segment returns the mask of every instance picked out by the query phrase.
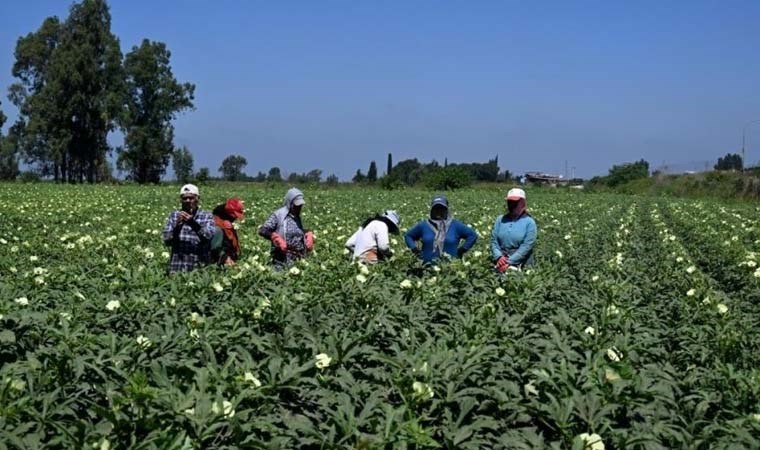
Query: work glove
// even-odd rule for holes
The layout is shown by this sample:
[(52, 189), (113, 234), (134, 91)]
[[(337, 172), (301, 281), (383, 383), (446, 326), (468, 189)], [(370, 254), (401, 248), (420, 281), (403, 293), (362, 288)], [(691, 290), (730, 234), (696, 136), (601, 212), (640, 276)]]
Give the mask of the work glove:
[(306, 250), (309, 251), (313, 250), (314, 244), (314, 237), (313, 232), (309, 231), (305, 233), (304, 241), (305, 243)]
[(280, 251), (285, 252), (287, 248), (287, 244), (284, 238), (278, 234), (276, 233), (272, 233), (270, 239), (274, 246), (280, 250)]
[(495, 269), (500, 273), (504, 273), (510, 266), (505, 256), (500, 256), (496, 261), (495, 265)]

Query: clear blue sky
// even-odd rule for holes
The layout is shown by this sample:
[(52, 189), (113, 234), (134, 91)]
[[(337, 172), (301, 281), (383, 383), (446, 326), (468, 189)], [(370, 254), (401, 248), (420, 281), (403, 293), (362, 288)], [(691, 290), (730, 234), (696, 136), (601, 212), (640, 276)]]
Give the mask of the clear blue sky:
[[(207, 166), (215, 171), (225, 155), (237, 153), (248, 158), (247, 174), (279, 165), (286, 172), (318, 168), (346, 179), (375, 159), (382, 174), (389, 151), (397, 162), (407, 158), (456, 162), (485, 160), (498, 153), (501, 167), (520, 173), (531, 170), (564, 173), (565, 159), (584, 178), (605, 173), (612, 164), (646, 158), (653, 166), (711, 160), (740, 149), (743, 124), (760, 116), (760, 1), (630, 1), (485, 2), (408, 1), (388, 2), (328, 1), (291, 2), (111, 0), (113, 31), (120, 39), (124, 54), (144, 38), (166, 42), (172, 53), (172, 64), (178, 80), (196, 83), (196, 109), (176, 119), (176, 145), (187, 145), (195, 155), (196, 167)], [(0, 3), (0, 88), (3, 92), (2, 109), (13, 118), (16, 112), (6, 98), (16, 38), (35, 29), (50, 15), (66, 16), (70, 1), (32, 0)], [(760, 124), (748, 129), (748, 162), (760, 162), (760, 128)]]

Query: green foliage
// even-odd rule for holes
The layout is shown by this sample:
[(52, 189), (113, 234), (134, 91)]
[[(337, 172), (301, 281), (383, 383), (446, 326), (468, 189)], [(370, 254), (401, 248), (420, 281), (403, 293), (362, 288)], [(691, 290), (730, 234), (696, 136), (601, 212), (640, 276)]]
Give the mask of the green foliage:
[(446, 167), (458, 167), (466, 171), (473, 180), (485, 182), (494, 182), (499, 181), (499, 173), (498, 158), (496, 158), (483, 163), (446, 164)]
[(362, 183), (366, 181), (366, 176), (362, 173), (360, 169), (357, 169), (357, 170), (352, 180), (353, 183)]
[(0, 109), (0, 180), (14, 180), (19, 174), (17, 150), (18, 142), (18, 138), (14, 128), (12, 127), (8, 136), (3, 136), (2, 127), (7, 118)]
[(110, 32), (111, 20), (109, 9), (104, 0), (84, 0), (72, 5), (67, 19), (61, 23), (56, 17), (47, 18), (38, 31), (19, 38), (15, 51), (16, 60), (12, 70), (13, 76), (21, 80), (10, 87), (10, 97), (20, 111), (19, 145), (23, 151), (26, 162), (36, 165), (41, 175), (51, 175), (57, 180), (94, 182), (110, 148), (107, 142), (107, 135), (115, 126), (115, 120), (122, 106), (124, 83), (118, 39)]
[(393, 167), (393, 161), (392, 154), (390, 153), (388, 153), (387, 158), (387, 166), (385, 175), (387, 176), (391, 174)]
[(222, 178), (227, 181), (238, 181), (243, 180), (245, 176), (242, 170), (247, 165), (247, 161), (245, 157), (238, 155), (230, 155), (223, 160), (218, 170), (222, 174)]
[(426, 173), (424, 180), (424, 184), (429, 188), (435, 190), (452, 190), (466, 187), (472, 185), (472, 177), (469, 171), (464, 167), (460, 165), (451, 165)]
[(391, 174), (402, 183), (408, 186), (412, 186), (421, 181), (424, 170), (423, 165), (415, 158), (401, 161), (393, 167)]
[(281, 171), (279, 167), (272, 167), (269, 171), (267, 177), (267, 181), (270, 182), (279, 182), (283, 181), (282, 178)]
[(172, 165), (176, 180), (181, 183), (187, 183), (192, 179), (193, 171), (193, 155), (186, 146), (181, 147), (183, 148), (175, 149), (172, 156)]
[(370, 183), (374, 183), (376, 182), (378, 177), (376, 164), (375, 161), (371, 161), (367, 174), (367, 181)]
[(319, 184), (321, 181), (322, 171), (318, 169), (314, 169), (306, 173), (299, 174), (297, 173), (291, 173), (288, 177), (288, 182), (292, 184)]
[(668, 196), (700, 198), (738, 199), (742, 198), (753, 199), (760, 199), (760, 177), (750, 172), (746, 173), (722, 171), (716, 171), (695, 174), (681, 175), (659, 175), (648, 178), (635, 180), (616, 187), (615, 191), (628, 194), (643, 194), (657, 196)]
[(743, 161), (741, 155), (728, 153), (723, 157), (719, 157), (717, 163), (713, 169), (722, 171), (727, 170), (743, 170)]
[[(236, 194), (246, 199), (247, 218), (238, 230), (245, 257), (236, 266), (223, 270), (212, 267), (168, 278), (164, 273), (169, 250), (162, 245), (160, 229), (169, 212), (177, 207), (176, 186), (136, 186), (109, 187), (0, 184), (0, 408), (0, 446), (11, 448), (300, 448), (435, 448), (458, 449), (509, 448), (582, 448), (591, 435), (609, 448), (758, 448), (760, 389), (757, 366), (760, 277), (753, 249), (758, 238), (755, 204), (572, 193), (564, 190), (528, 190), (529, 207), (540, 228), (534, 269), (498, 276), (493, 272), (488, 239), (481, 239), (465, 259), (445, 262), (425, 271), (405, 249), (399, 236), (390, 241), (395, 257), (369, 268), (349, 263), (341, 245), (370, 210), (398, 209), (404, 228), (428, 214), (429, 190), (311, 189), (303, 214), (304, 224), (316, 231), (315, 253), (289, 271), (274, 271), (266, 264), (271, 244), (257, 235), (258, 225), (281, 203), (283, 188), (243, 185), (202, 186), (202, 207), (209, 208)], [(503, 214), (503, 188), (460, 189), (448, 195), (457, 217), (487, 237), (496, 215)]]
[(390, 175), (386, 175), (380, 178), (380, 185), (382, 189), (387, 190), (393, 190), (398, 189), (404, 187), (404, 185), (398, 177), (391, 173)]
[(40, 182), (41, 178), (39, 174), (31, 170), (27, 170), (20, 173), (18, 177), (18, 180), (25, 183), (33, 183)]
[(605, 186), (614, 188), (625, 184), (632, 181), (649, 177), (649, 163), (642, 159), (634, 163), (627, 163), (619, 165), (614, 165), (609, 171), (608, 175), (603, 177), (593, 177), (590, 181), (590, 186)]
[(336, 174), (331, 174), (326, 178), (325, 183), (328, 186), (337, 186), (339, 183), (339, 179)]
[(196, 181), (200, 183), (204, 183), (210, 179), (210, 169), (207, 167), (201, 167), (195, 176)]
[[(125, 146), (119, 151), (118, 165), (120, 169), (128, 171), (128, 177), (140, 183), (157, 183), (165, 171), (174, 150), (173, 138), (174, 130), (171, 122), (180, 111), (193, 108), (193, 102), (195, 86), (189, 83), (180, 84), (175, 78), (171, 70), (170, 61), (171, 54), (164, 43), (150, 41), (145, 38), (139, 47), (135, 46), (126, 56), (124, 62), (124, 70), (126, 78), (127, 106), (119, 120), (125, 135)], [(186, 176), (189, 172), (183, 168), (182, 176)]]

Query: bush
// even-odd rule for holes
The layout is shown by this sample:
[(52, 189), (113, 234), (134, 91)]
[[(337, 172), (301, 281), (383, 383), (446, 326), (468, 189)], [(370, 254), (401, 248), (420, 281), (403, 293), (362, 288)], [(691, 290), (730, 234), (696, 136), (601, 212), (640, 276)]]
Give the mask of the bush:
[(19, 175), (18, 180), (22, 182), (29, 183), (35, 183), (40, 181), (41, 180), (40, 176), (36, 172), (30, 171), (24, 171)]
[(380, 185), (383, 189), (388, 190), (393, 190), (398, 189), (404, 187), (404, 183), (402, 181), (397, 175), (391, 174), (392, 175), (387, 175), (380, 178)]
[(431, 172), (425, 175), (424, 182), (427, 187), (434, 190), (452, 190), (469, 186), (472, 184), (472, 175), (465, 169), (458, 166), (448, 166)]

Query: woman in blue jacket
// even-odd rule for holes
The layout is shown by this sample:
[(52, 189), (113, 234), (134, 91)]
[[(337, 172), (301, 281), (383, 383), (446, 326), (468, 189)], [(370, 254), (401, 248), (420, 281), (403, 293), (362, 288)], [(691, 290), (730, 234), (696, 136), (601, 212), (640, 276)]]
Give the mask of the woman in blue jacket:
[[(461, 222), (453, 219), (449, 211), (449, 206), (447, 198), (441, 195), (434, 198), (431, 205), (430, 217), (419, 222), (405, 234), (405, 241), (408, 248), (426, 263), (430, 263), (446, 254), (451, 257), (460, 257), (474, 246), (478, 236), (472, 229)], [(463, 238), (465, 242), (459, 247), (459, 243)], [(417, 241), (421, 241), (421, 248), (417, 246)]]
[(523, 189), (515, 188), (509, 191), (506, 198), (507, 206), (507, 214), (498, 217), (494, 225), (491, 237), (491, 251), (496, 270), (502, 274), (508, 269), (518, 269), (526, 265), (530, 266), (534, 264), (533, 250), (537, 237), (537, 227), (535, 221), (526, 210), (526, 196)]

